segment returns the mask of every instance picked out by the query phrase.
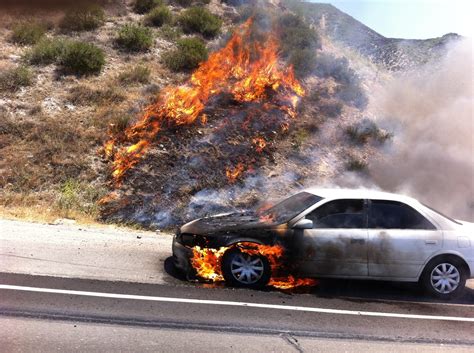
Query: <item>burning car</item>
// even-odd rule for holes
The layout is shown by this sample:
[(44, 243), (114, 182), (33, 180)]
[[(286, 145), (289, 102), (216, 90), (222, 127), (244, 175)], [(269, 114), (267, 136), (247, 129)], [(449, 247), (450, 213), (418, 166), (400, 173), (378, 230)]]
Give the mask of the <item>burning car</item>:
[(225, 280), (228, 285), (247, 287), (262, 287), (268, 284), (285, 288), (310, 283), (305, 277), (314, 278), (327, 277), (395, 281), (420, 282), (430, 294), (447, 300), (461, 293), (467, 279), (474, 275), (474, 224), (452, 219), (409, 197), (371, 190), (314, 189), (298, 193), (267, 209), (254, 212), (233, 213), (198, 219), (183, 225), (174, 237), (173, 252), (176, 267), (191, 275), (214, 281)]

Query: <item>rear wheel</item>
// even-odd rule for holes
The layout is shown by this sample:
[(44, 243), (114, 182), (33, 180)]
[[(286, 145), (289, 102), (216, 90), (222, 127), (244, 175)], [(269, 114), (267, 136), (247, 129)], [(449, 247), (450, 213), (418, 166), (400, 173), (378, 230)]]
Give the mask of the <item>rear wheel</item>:
[(421, 283), (427, 291), (430, 294), (439, 298), (448, 300), (456, 297), (460, 295), (464, 289), (467, 275), (464, 267), (461, 261), (453, 257), (441, 257), (429, 262), (424, 271), (421, 279)]
[(270, 279), (271, 271), (268, 260), (263, 255), (251, 255), (238, 250), (232, 250), (224, 256), (222, 266), (223, 274), (227, 284), (234, 286), (252, 288), (260, 288), (266, 285)]

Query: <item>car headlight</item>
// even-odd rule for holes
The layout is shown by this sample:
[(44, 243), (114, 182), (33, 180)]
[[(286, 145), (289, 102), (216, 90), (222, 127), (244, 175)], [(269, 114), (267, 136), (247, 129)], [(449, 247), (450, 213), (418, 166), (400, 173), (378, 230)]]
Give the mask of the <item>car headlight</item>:
[(187, 234), (180, 234), (180, 235), (177, 239), (179, 242), (185, 246), (189, 247), (200, 246), (206, 246), (208, 242), (206, 238), (201, 235)]

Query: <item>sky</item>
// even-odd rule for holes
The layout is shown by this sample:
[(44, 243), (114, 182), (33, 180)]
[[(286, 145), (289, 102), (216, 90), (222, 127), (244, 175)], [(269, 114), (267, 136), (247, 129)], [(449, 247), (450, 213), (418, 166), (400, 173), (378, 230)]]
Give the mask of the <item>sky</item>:
[(310, 0), (308, 1), (330, 3), (386, 37), (412, 39), (422, 39), (438, 37), (448, 33), (455, 33), (473, 38), (474, 8), (474, 0), (334, 0)]

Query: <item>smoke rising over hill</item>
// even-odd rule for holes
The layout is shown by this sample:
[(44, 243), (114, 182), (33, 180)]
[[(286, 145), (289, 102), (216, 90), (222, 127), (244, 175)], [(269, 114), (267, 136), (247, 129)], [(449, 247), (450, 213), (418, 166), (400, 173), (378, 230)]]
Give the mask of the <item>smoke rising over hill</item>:
[(386, 122), (393, 125), (395, 136), (392, 146), (383, 159), (371, 164), (370, 171), (376, 183), (385, 189), (407, 193), (457, 218), (468, 220), (474, 220), (474, 155), (473, 132), (473, 73), (472, 40), (466, 39), (454, 43), (442, 61), (423, 70), (402, 75), (390, 82), (375, 98), (378, 111), (386, 118)]

